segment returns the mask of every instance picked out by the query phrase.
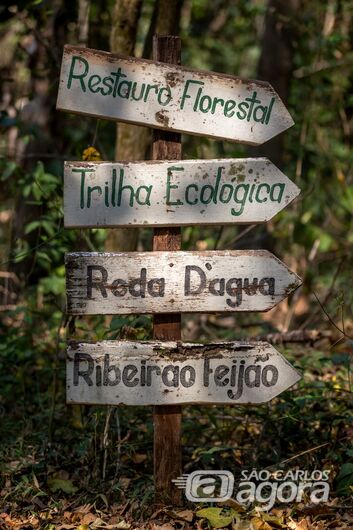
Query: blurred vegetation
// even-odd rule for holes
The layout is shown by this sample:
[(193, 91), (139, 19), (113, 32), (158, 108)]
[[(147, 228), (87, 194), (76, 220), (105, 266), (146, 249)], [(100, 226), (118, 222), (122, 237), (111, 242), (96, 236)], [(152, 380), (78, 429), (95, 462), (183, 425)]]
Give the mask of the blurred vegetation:
[[(352, 303), (353, 233), (353, 0), (266, 1), (262, 0), (184, 0), (181, 4), (180, 29), (183, 65), (257, 79), (263, 51), (271, 49), (265, 30), (272, 15), (281, 39), (291, 38), (283, 69), (289, 93), (282, 95), (296, 123), (275, 145), (280, 169), (302, 189), (301, 197), (264, 226), (183, 228), (183, 249), (270, 248), (305, 280), (302, 288), (288, 300), (267, 314), (237, 314), (236, 318), (204, 315), (183, 317), (184, 337), (191, 340), (235, 339), (303, 329), (325, 330), (329, 334), (321, 341), (278, 347), (304, 374), (299, 385), (266, 405), (251, 407), (186, 407), (184, 413), (184, 452), (185, 472), (201, 468), (230, 469), (238, 476), (243, 467), (297, 466), (301, 469), (332, 469), (332, 491), (346, 496), (352, 493), (353, 477), (352, 379), (351, 366), (353, 347)], [(63, 226), (63, 160), (79, 160), (87, 146), (96, 146), (104, 160), (114, 160), (116, 128), (112, 122), (56, 112), (55, 105), (63, 43), (78, 43), (78, 1), (25, 1), (0, 6), (0, 198), (0, 336), (0, 401), (1, 461), (0, 504), (5, 512), (16, 508), (31, 511), (46, 505), (60, 509), (73, 505), (93, 502), (97, 508), (129, 501), (134, 518), (148, 511), (153, 496), (151, 409), (65, 406), (65, 352), (67, 336), (91, 340), (123, 338), (146, 339), (152, 337), (150, 316), (68, 318), (65, 312), (64, 252), (75, 250), (104, 250), (107, 230), (65, 230)], [(255, 151), (243, 145), (186, 136), (183, 140), (183, 158), (268, 156), (272, 145), (261, 146)], [(88, 47), (108, 50), (114, 0), (90, 1)], [(144, 0), (136, 32), (135, 54), (143, 55), (157, 1)], [(139, 230), (138, 249), (151, 249), (151, 229)], [(272, 49), (275, 62), (278, 50)]]

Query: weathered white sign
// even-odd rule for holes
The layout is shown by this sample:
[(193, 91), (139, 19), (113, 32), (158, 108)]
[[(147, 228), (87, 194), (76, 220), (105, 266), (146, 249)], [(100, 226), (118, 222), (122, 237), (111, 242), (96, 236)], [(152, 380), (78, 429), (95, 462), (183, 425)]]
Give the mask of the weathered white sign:
[(267, 82), (243, 79), (223, 74), (193, 70), (174, 65), (115, 55), (106, 52), (65, 45), (62, 63), (57, 108), (63, 110), (82, 114), (193, 134), (208, 136), (256, 145), (264, 142), (292, 126), (294, 122), (278, 95)]
[(96, 253), (70, 253), (66, 255), (67, 301), (68, 314), (114, 314), (147, 313), (204, 312), (254, 311), (267, 311), (287, 296), (301, 284), (300, 278), (273, 255), (267, 251), (252, 250), (246, 251), (166, 252)]
[(174, 342), (146, 342), (104, 341), (96, 343), (71, 343), (68, 348), (67, 365), (67, 402), (72, 403), (81, 403), (105, 405), (151, 405), (201, 403), (220, 403), (224, 404), (245, 403), (260, 403), (267, 402), (300, 380), (300, 375), (281, 354), (266, 342), (239, 342), (219, 343), (203, 345)]
[(66, 227), (85, 227), (142, 226), (147, 225), (162, 226), (266, 222), (281, 210), (300, 193), (300, 189), (266, 158), (250, 158), (244, 159), (193, 160), (156, 162), (140, 162), (118, 163), (66, 162), (64, 169), (64, 218)]

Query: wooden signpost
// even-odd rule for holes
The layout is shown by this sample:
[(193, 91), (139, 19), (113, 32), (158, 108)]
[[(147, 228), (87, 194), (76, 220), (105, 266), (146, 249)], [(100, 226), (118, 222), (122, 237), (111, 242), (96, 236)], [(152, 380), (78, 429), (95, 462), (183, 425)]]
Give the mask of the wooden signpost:
[(300, 375), (284, 358), (279, 352), (266, 342), (236, 342), (212, 343), (207, 345), (157, 341), (149, 342), (104, 341), (96, 343), (71, 343), (68, 348), (67, 369), (67, 402), (106, 405), (167, 405), (196, 403), (207, 404), (263, 403), (270, 400), (300, 380)]
[(67, 307), (70, 314), (105, 314), (203, 312), (267, 311), (285, 298), (301, 284), (299, 277), (268, 251), (251, 251), (161, 252), (105, 253), (71, 253), (66, 255), (67, 285)]
[[(174, 477), (179, 477), (182, 470), (182, 448), (181, 444), (182, 430), (182, 410), (180, 404), (173, 405), (159, 405), (153, 407), (153, 422), (154, 428), (153, 451), (155, 495), (155, 501), (164, 504), (172, 503), (179, 506), (182, 502), (180, 492), (175, 488), (171, 488), (170, 484)], [(152, 160), (180, 160), (182, 156), (181, 134), (159, 129), (154, 129), (152, 136)], [(181, 340), (181, 313), (158, 313), (153, 316), (153, 339), (162, 341)], [(181, 39), (174, 36), (153, 36), (153, 60), (180, 65), (181, 60)], [(179, 251), (182, 245), (181, 227), (157, 227), (153, 229), (152, 251)]]
[(67, 363), (67, 399), (70, 403), (142, 405), (154, 405), (154, 471), (156, 500), (176, 504), (180, 502), (180, 492), (171, 482), (181, 474), (181, 405), (189, 403), (213, 404), (260, 403), (268, 401), (297, 382), (301, 376), (271, 345), (259, 342), (233, 342), (204, 345), (181, 343), (181, 312), (208, 312), (268, 311), (300, 285), (301, 279), (272, 254), (264, 250), (181, 252), (181, 225), (256, 223), (268, 221), (300, 193), (300, 189), (266, 158), (199, 160), (181, 160), (181, 132), (258, 145), (292, 126), (294, 122), (279, 97), (268, 83), (180, 67), (180, 40), (177, 36), (154, 37), (153, 61), (120, 56), (101, 51), (65, 46), (61, 71), (57, 108), (71, 112), (153, 127), (152, 162), (65, 162), (64, 211), (66, 227), (111, 227), (154, 226), (153, 252), (107, 253), (71, 253), (66, 255), (67, 287), (67, 313), (73, 315), (153, 313), (153, 342), (104, 341), (97, 343), (69, 343)]
[(223, 74), (188, 69), (181, 66), (116, 55), (106, 52), (70, 46), (65, 46), (61, 70), (57, 108), (61, 110), (158, 128), (212, 137), (256, 145), (261, 144), (292, 126), (294, 122), (278, 95), (267, 82), (243, 79)]
[(213, 224), (258, 223), (267, 221), (284, 208), (300, 193), (300, 189), (266, 158), (250, 158), (245, 159), (195, 160), (116, 163), (66, 162), (64, 169), (64, 219), (66, 227), (73, 227), (157, 226), (171, 226)]

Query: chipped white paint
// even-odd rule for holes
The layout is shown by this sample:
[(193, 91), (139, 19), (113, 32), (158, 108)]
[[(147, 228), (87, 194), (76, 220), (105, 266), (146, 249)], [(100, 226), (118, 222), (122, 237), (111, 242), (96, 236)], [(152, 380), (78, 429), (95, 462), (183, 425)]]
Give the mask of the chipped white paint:
[(189, 160), (161, 162), (140, 162), (118, 163), (66, 162), (64, 169), (64, 218), (66, 227), (84, 227), (145, 226), (169, 226), (213, 224), (251, 223), (268, 221), (300, 193), (300, 189), (266, 158), (251, 158), (245, 159)]
[(70, 46), (65, 46), (61, 70), (57, 108), (61, 110), (159, 128), (259, 145), (292, 126), (294, 122), (277, 94), (269, 83), (253, 80), (247, 80), (223, 74), (193, 70), (179, 66), (120, 56), (101, 51)]
[(268, 311), (299, 286), (301, 282), (300, 278), (268, 251), (253, 250), (249, 251), (163, 252), (99, 253), (71, 253), (66, 255), (67, 293), (67, 309), (69, 314), (113, 314), (199, 312)]
[(80, 403), (106, 405), (153, 405), (199, 403), (209, 404), (260, 403), (267, 402), (300, 380), (300, 375), (281, 354), (266, 342), (240, 342), (218, 343), (204, 345), (172, 342), (148, 342), (104, 341), (95, 343), (71, 343), (68, 348), (67, 361), (67, 402), (72, 403)]

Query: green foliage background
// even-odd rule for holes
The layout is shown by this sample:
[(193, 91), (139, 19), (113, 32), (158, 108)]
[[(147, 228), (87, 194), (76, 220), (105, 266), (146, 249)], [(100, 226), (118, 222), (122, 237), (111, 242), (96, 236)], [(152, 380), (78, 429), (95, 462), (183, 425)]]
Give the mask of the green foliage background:
[[(10, 13), (6, 5), (0, 9), (0, 36), (3, 53), (0, 64), (4, 77), (0, 84), (5, 95), (6, 76), (11, 76), (11, 113), (3, 103), (0, 118), (0, 150), (1, 212), (16, 211), (16, 199), (30, 203), (39, 215), (25, 225), (25, 236), (34, 235), (34, 242), (26, 238), (10, 241), (9, 224), (1, 223), (1, 270), (7, 270), (11, 264), (25, 261), (29, 280), (22, 284), (17, 304), (1, 312), (0, 373), (0, 398), (3, 502), (9, 502), (9, 496), (30, 504), (35, 496), (53, 498), (46, 479), (66, 471), (79, 490), (81, 502), (94, 498), (139, 497), (140, 508), (149, 503), (152, 493), (151, 463), (152, 441), (151, 410), (142, 409), (65, 406), (64, 360), (67, 334), (72, 335), (73, 324), (65, 314), (65, 288), (64, 253), (76, 249), (103, 250), (106, 230), (64, 230), (63, 225), (62, 160), (80, 159), (85, 148), (93, 143), (106, 161), (114, 158), (115, 125), (110, 122), (55, 113), (59, 68), (56, 55), (48, 52), (36, 77), (49, 79), (49, 103), (52, 119), (61, 125), (54, 138), (37, 123), (24, 120), (20, 108), (34, 97), (28, 50), (33, 38), (47, 39), (45, 32), (53, 7), (50, 2), (18, 2)], [(306, 311), (289, 319), (290, 329), (305, 327), (333, 331), (337, 335), (331, 343), (280, 348), (289, 360), (303, 370), (303, 380), (295, 390), (288, 391), (268, 405), (253, 407), (187, 407), (184, 420), (184, 446), (186, 470), (223, 467), (238, 473), (243, 468), (274, 466), (302, 452), (304, 456), (294, 463), (304, 468), (331, 468), (338, 477), (337, 493), (348, 494), (353, 483), (352, 461), (351, 362), (352, 351), (353, 181), (352, 131), (353, 127), (353, 1), (305, 1), (290, 22), (296, 36), (293, 46), (293, 69), (288, 107), (297, 124), (285, 133), (282, 170), (303, 189), (299, 199), (267, 225), (275, 253), (298, 271), (304, 282), (301, 295)], [(184, 3), (181, 22), (183, 65), (256, 79), (266, 5), (262, 0), (232, 2), (192, 0)], [(91, 340), (125, 338), (147, 339), (152, 335), (150, 316), (120, 317), (109, 318), (97, 317), (75, 319), (76, 337)], [(194, 227), (183, 230), (183, 245), (186, 250), (205, 244), (208, 249), (242, 248), (243, 244), (263, 244), (263, 227), (255, 227), (240, 240), (241, 227)], [(257, 314), (237, 317), (231, 327), (214, 326), (211, 318), (201, 330), (200, 340), (219, 338), (230, 340), (278, 330), (275, 318), (265, 321)], [(246, 146), (202, 138), (183, 137), (183, 158), (248, 157)], [(91, 2), (89, 46), (108, 50), (113, 1)], [(24, 150), (34, 141), (49, 145), (46, 153), (25, 164), (8, 153), (8, 133), (15, 128)], [(136, 53), (142, 52), (154, 5), (152, 0), (144, 1), (137, 37)], [(75, 43), (77, 36), (77, 4), (62, 3), (68, 30), (68, 42)], [(151, 230), (140, 230), (139, 247), (151, 249)], [(127, 490), (121, 479), (134, 479)], [(318, 303), (315, 294), (324, 302), (325, 313)]]

